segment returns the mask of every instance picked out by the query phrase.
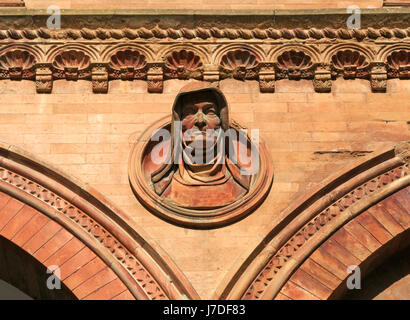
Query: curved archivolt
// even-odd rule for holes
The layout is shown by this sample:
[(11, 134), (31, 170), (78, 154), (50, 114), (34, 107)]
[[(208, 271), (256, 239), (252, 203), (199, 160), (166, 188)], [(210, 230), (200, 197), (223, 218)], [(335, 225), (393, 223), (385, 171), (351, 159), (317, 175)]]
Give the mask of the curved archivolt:
[(352, 274), (346, 270), (351, 266), (352, 271), (359, 267), (361, 278), (372, 270), (380, 263), (387, 260), (393, 253), (410, 246), (410, 216), (409, 212), (410, 202), (410, 186), (396, 192), (368, 209), (341, 227), (315, 250), (309, 256), (298, 268), (285, 283), (274, 299), (334, 299), (341, 298), (347, 291), (347, 279)]
[[(198, 299), (197, 294), (178, 269), (162, 251), (148, 240), (141, 230), (132, 229), (121, 217), (120, 213), (94, 190), (80, 183), (76, 183), (47, 166), (11, 146), (0, 145), (0, 237), (21, 249), (34, 260), (45, 267), (58, 266), (60, 278), (72, 297), (85, 299)], [(42, 295), (37, 292), (26, 292), (30, 295), (44, 299), (46, 293)], [(22, 287), (18, 281), (14, 285)], [(15, 272), (9, 265), (10, 272)]]
[(264, 230), (267, 235), (253, 250), (245, 261), (229, 274), (226, 282), (222, 284), (218, 299), (324, 299), (341, 297), (346, 287), (346, 280), (349, 275), (347, 267), (353, 264), (361, 267), (364, 275), (379, 262), (387, 258), (393, 253), (410, 244), (410, 170), (409, 166), (410, 152), (410, 142), (404, 142), (392, 149), (377, 154), (363, 162), (358, 163), (330, 178), (318, 188), (281, 213), (287, 222)]

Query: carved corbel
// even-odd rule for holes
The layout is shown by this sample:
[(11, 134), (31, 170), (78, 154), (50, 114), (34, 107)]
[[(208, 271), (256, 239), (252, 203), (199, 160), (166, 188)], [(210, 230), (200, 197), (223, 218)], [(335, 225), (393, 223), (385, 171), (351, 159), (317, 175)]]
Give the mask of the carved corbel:
[(51, 63), (39, 63), (35, 65), (35, 73), (36, 89), (37, 93), (50, 93), (52, 92), (53, 84), (53, 78), (51, 68)]
[(148, 70), (147, 75), (148, 92), (151, 93), (162, 93), (163, 91), (163, 72), (164, 62), (150, 62), (152, 63), (147, 63)]
[(260, 62), (259, 67), (259, 84), (260, 92), (265, 93), (273, 93), (275, 90), (275, 72), (274, 63), (266, 62)]
[(316, 92), (322, 92), (322, 93), (331, 91), (332, 82), (331, 77), (331, 70), (329, 65), (321, 64), (322, 65), (318, 65), (315, 71), (314, 76), (313, 84)]
[(398, 69), (398, 74), (400, 79), (410, 79), (410, 65), (400, 65)]
[(387, 82), (387, 71), (385, 63), (381, 62), (373, 62), (371, 66), (370, 78), (372, 91), (375, 92), (386, 92)]
[(107, 64), (101, 63), (93, 63), (91, 66), (92, 71), (91, 75), (93, 92), (96, 93), (107, 93), (108, 91), (108, 77)]
[(220, 77), (219, 72), (219, 67), (215, 65), (210, 64), (206, 64), (204, 67), (203, 78), (204, 81), (213, 82), (219, 82)]

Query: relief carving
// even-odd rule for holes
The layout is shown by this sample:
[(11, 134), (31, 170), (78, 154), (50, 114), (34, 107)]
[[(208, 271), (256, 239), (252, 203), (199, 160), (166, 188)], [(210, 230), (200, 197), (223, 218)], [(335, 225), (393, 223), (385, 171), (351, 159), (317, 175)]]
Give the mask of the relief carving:
[(164, 63), (162, 62), (154, 62), (148, 64), (147, 81), (148, 88), (148, 92), (153, 93), (162, 93), (163, 91), (163, 67)]
[(231, 222), (247, 214), (261, 202), (269, 189), (273, 176), (270, 160), (264, 145), (257, 136), (250, 137), (245, 129), (229, 119), (228, 105), (224, 95), (218, 88), (207, 82), (198, 82), (185, 85), (178, 94), (173, 105), (171, 121), (150, 131), (146, 137), (141, 137), (132, 152), (129, 165), (129, 172), (131, 184), (140, 201), (162, 217), (185, 226), (200, 227), (209, 227)]
[(40, 63), (36, 65), (36, 89), (37, 93), (52, 93), (53, 81), (51, 67), (51, 63)]
[[(186, 48), (166, 50), (170, 42), (141, 44), (132, 43), (128, 44), (94, 43), (87, 44), (74, 42), (71, 49), (64, 44), (60, 47), (46, 43), (42, 45), (28, 43), (18, 44), (5, 42), (0, 29), (0, 42), (6, 43), (0, 54), (0, 79), (21, 80), (35, 80), (38, 93), (50, 92), (51, 81), (61, 79), (75, 81), (79, 79), (91, 81), (94, 93), (107, 93), (109, 81), (118, 79), (132, 81), (137, 79), (147, 81), (148, 93), (163, 93), (164, 81), (171, 79), (187, 80), (192, 79), (210, 82), (217, 86), (220, 80), (231, 78), (242, 80), (254, 80), (259, 82), (260, 93), (271, 93), (275, 92), (275, 82), (283, 79), (296, 80), (313, 79), (313, 84), (316, 92), (330, 92), (334, 80), (342, 75), (345, 79), (367, 79), (373, 92), (386, 92), (388, 78), (410, 79), (410, 44), (406, 43), (335, 43), (325, 45), (318, 42), (304, 45), (285, 43), (265, 43), (261, 40), (250, 45), (246, 43), (236, 44), (208, 42), (204, 40), (195, 44), (196, 49), (187, 41)], [(38, 64), (51, 64), (52, 80), (47, 76), (42, 77), (43, 70), (36, 70)], [(96, 65), (103, 65), (106, 70), (97, 72)], [(14, 30), (17, 39), (18, 32)]]
[(393, 78), (408, 79), (410, 78), (410, 51), (406, 50), (398, 50), (400, 51), (395, 51), (390, 54), (387, 58), (388, 67), (389, 67), (388, 73), (389, 77)]
[(100, 64), (96, 63), (98, 64), (93, 64), (91, 78), (92, 76), (92, 82), (93, 92), (96, 93), (107, 93), (108, 91), (108, 74), (106, 66), (104, 64)]
[(184, 50), (175, 51), (166, 57), (166, 62), (165, 75), (169, 78), (186, 79), (190, 78), (195, 79), (200, 79), (202, 75), (201, 68), (202, 70), (202, 63), (200, 57), (193, 52), (182, 49)]
[(315, 69), (313, 84), (316, 92), (321, 92), (325, 93), (331, 91), (332, 83), (332, 78), (330, 68), (331, 67), (324, 64), (317, 66), (316, 71)]
[(366, 60), (365, 56), (364, 56), (357, 51), (347, 50), (338, 51), (332, 58), (333, 67), (336, 73), (341, 73), (345, 79), (363, 78), (368, 75), (367, 68), (369, 64)]
[(257, 76), (257, 69), (259, 62), (260, 58), (256, 56), (252, 51), (246, 50), (237, 49), (237, 50), (230, 51), (223, 56), (220, 63), (221, 75), (222, 78), (226, 78), (231, 76), (235, 78), (240, 80), (251, 79), (255, 79)]
[(378, 63), (376, 62), (372, 64), (370, 75), (371, 87), (373, 92), (385, 92), (387, 87), (387, 74), (386, 67), (384, 63)]
[(4, 54), (0, 56), (0, 70), (1, 74), (0, 77), (3, 78), (13, 80), (31, 79), (34, 75), (34, 71), (35, 57), (27, 51), (19, 50), (8, 51)]
[(131, 80), (136, 79), (140, 79), (145, 77), (147, 72), (146, 69), (146, 57), (136, 50), (131, 50), (127, 49), (116, 52), (110, 59), (111, 60), (109, 66), (110, 71), (109, 74), (111, 79)]
[(90, 73), (90, 57), (81, 51), (73, 50), (63, 51), (56, 56), (53, 62), (53, 77), (57, 79), (63, 79), (75, 81), (89, 77)]
[(301, 51), (291, 50), (292, 51), (287, 51), (282, 54), (277, 58), (278, 62), (277, 64), (278, 68), (278, 76), (281, 78), (285, 78), (287, 77), (292, 80), (299, 80), (302, 78), (310, 78), (314, 73), (310, 70), (312, 66), (312, 60), (310, 56)]

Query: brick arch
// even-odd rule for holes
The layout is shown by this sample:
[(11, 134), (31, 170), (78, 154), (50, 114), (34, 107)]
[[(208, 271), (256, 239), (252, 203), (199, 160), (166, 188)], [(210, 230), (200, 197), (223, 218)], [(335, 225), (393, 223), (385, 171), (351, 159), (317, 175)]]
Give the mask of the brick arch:
[(0, 237), (7, 239), (44, 266), (57, 265), (61, 268), (61, 279), (70, 292), (79, 299), (181, 299), (186, 298), (197, 299), (198, 295), (176, 266), (159, 247), (155, 245), (143, 231), (130, 227), (125, 219), (126, 215), (114, 207), (92, 188), (60, 173), (13, 146), (0, 145)]
[[(285, 297), (281, 290), (294, 284), (297, 278), (288, 281), (292, 276), (296, 277), (304, 272), (300, 268), (303, 263), (309, 263), (312, 254), (317, 255), (330, 247), (336, 251), (333, 237), (337, 237), (343, 246), (348, 246), (351, 239), (342, 240), (343, 230), (357, 224), (360, 221), (369, 223), (368, 229), (379, 225), (371, 213), (387, 203), (397, 209), (396, 214), (403, 219), (409, 215), (408, 194), (407, 188), (410, 184), (410, 142), (403, 142), (395, 147), (375, 154), (365, 160), (356, 163), (330, 177), (314, 190), (298, 199), (288, 208), (281, 213), (270, 226), (265, 227), (255, 245), (247, 250), (248, 254), (243, 259), (241, 263), (233, 267), (217, 290), (215, 298), (224, 299), (273, 299), (278, 296)], [(382, 249), (369, 252), (368, 259), (362, 255), (365, 265), (381, 252), (398, 250), (394, 245), (402, 237), (408, 240), (409, 223), (404, 220), (399, 223), (405, 229), (396, 235), (389, 228), (394, 228), (385, 220), (386, 226), (380, 227), (388, 232), (384, 236), (390, 235), (393, 240), (381, 244)], [(329, 293), (329, 297), (339, 297), (340, 283)], [(360, 265), (361, 261), (352, 259)]]
[[(79, 239), (59, 224), (43, 213), (5, 193), (0, 192), (0, 236), (10, 241), (44, 266), (44, 273), (48, 266), (56, 265), (60, 267), (62, 281), (65, 286), (77, 299), (111, 299), (115, 298), (130, 299), (134, 298), (132, 294), (108, 265), (103, 261)], [(19, 267), (11, 261), (4, 266), (3, 263), (8, 259), (1, 259), (0, 268), (7, 269), (8, 276), (5, 280), (19, 288), (24, 288), (27, 278), (9, 274)], [(26, 293), (32, 297), (47, 298), (48, 289), (40, 288), (37, 294), (32, 287), (28, 286)], [(45, 280), (41, 285), (46, 286)], [(40, 278), (45, 278), (46, 273)]]
[(292, 275), (274, 299), (336, 299), (342, 297), (347, 290), (346, 281), (350, 274), (346, 271), (348, 266), (355, 265), (360, 267), (362, 279), (379, 264), (387, 260), (393, 253), (410, 245), (410, 190), (409, 186), (386, 198), (357, 216), (339, 229), (313, 252)]

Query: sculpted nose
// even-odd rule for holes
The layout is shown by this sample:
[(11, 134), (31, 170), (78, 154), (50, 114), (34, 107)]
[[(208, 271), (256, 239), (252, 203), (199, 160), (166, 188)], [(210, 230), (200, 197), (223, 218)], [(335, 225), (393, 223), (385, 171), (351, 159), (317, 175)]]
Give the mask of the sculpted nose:
[(195, 124), (198, 128), (200, 130), (204, 129), (203, 128), (206, 124), (204, 117), (202, 112), (200, 112), (196, 118), (196, 120)]

